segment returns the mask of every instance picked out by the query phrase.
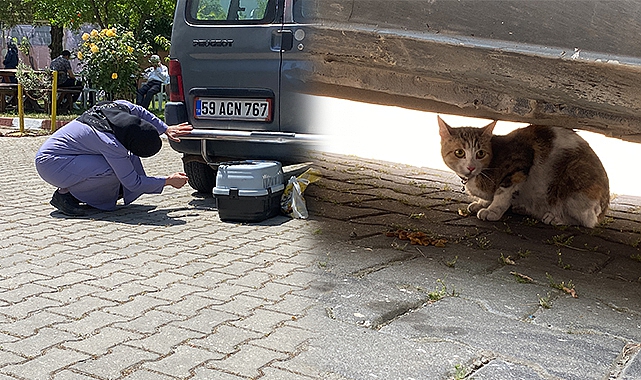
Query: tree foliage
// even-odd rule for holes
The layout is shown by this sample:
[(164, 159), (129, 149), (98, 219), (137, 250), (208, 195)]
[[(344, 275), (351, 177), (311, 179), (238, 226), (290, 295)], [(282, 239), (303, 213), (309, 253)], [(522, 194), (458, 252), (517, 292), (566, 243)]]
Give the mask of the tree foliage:
[(169, 39), (171, 32), (171, 27), (175, 6), (175, 0), (0, 0), (0, 19), (9, 26), (24, 23), (31, 24), (38, 20), (42, 20), (53, 26), (76, 29), (85, 24), (97, 25), (100, 29), (106, 29), (118, 25), (132, 32), (137, 39), (157, 47), (154, 41), (158, 35)]
[(28, 0), (19, 1), (13, 0), (0, 0), (0, 26), (5, 27), (12, 27), (24, 23), (31, 23), (35, 20), (33, 12), (32, 1)]

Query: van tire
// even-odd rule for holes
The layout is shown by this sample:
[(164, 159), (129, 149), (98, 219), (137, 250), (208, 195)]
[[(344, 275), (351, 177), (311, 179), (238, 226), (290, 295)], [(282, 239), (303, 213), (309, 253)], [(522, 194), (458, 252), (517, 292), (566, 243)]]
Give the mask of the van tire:
[(188, 177), (188, 182), (191, 187), (201, 193), (206, 194), (212, 194), (216, 179), (216, 170), (212, 169), (208, 164), (197, 161), (186, 161), (184, 164), (184, 170)]

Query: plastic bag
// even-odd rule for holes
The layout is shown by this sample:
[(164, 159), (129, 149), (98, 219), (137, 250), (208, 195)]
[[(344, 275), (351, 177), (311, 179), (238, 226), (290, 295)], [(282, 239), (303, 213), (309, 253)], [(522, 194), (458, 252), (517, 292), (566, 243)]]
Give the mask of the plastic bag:
[(312, 169), (309, 169), (297, 177), (291, 176), (286, 186), (281, 199), (281, 210), (287, 215), (293, 218), (300, 219), (308, 219), (308, 213), (303, 195), (305, 190), (309, 184), (318, 181), (320, 178), (320, 174), (316, 171)]

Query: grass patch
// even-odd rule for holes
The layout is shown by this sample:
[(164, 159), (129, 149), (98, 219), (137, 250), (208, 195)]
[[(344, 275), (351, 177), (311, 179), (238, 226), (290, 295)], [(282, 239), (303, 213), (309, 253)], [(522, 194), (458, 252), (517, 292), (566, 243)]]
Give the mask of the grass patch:
[(567, 270), (571, 268), (571, 265), (569, 264), (565, 264), (563, 261), (562, 256), (562, 252), (559, 250), (557, 250), (558, 261), (557, 262), (557, 266), (561, 268), (562, 269)]
[(552, 305), (551, 302), (551, 297), (550, 293), (546, 293), (548, 294), (545, 296), (536, 295), (538, 296), (539, 305), (542, 307), (546, 309), (550, 309)]
[(452, 291), (449, 291), (444, 281), (440, 279), (436, 281), (438, 285), (435, 290), (428, 292), (427, 294), (430, 302), (436, 302), (446, 297), (454, 297), (458, 296), (458, 292), (453, 288)]

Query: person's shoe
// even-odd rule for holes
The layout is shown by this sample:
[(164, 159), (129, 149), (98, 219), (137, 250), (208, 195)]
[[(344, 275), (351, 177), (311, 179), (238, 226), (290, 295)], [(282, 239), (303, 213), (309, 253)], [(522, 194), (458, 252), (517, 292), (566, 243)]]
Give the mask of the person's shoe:
[(56, 208), (61, 212), (66, 215), (71, 216), (83, 216), (87, 213), (80, 207), (79, 202), (70, 192), (63, 194), (56, 190), (53, 195), (50, 204)]

